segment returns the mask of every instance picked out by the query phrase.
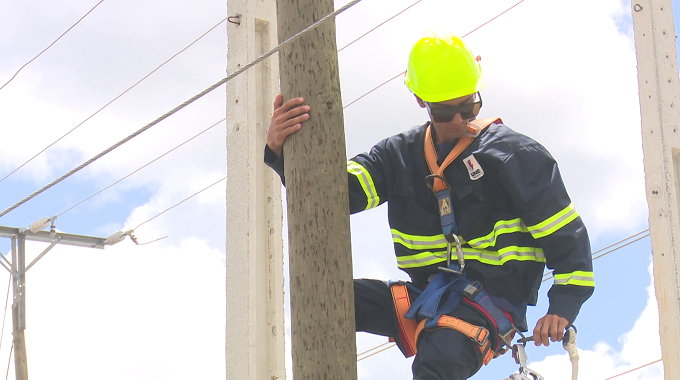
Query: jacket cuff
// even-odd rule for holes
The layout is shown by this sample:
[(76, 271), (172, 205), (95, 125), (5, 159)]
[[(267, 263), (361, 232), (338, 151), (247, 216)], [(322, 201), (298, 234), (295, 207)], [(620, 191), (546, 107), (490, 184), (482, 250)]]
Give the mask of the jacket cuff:
[(266, 165), (273, 169), (281, 178), (283, 184), (285, 184), (284, 179), (284, 155), (282, 149), (280, 157), (270, 149), (268, 145), (265, 145), (264, 157), (264, 161)]
[(574, 322), (580, 310), (582, 303), (579, 297), (574, 297), (573, 295), (556, 293), (556, 294), (549, 294), (550, 304), (547, 314), (552, 314), (557, 315), (566, 319), (571, 323)]

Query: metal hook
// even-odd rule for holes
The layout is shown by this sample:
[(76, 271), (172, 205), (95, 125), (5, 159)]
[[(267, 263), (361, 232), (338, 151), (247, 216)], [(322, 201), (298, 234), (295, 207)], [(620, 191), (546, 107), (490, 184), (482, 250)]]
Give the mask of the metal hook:
[(242, 15), (241, 14), (237, 14), (234, 16), (229, 16), (227, 19), (228, 22), (231, 23), (238, 25), (242, 24), (241, 23), (241, 19)]
[(643, 7), (639, 4), (635, 4), (633, 8), (635, 12), (639, 12), (643, 10)]

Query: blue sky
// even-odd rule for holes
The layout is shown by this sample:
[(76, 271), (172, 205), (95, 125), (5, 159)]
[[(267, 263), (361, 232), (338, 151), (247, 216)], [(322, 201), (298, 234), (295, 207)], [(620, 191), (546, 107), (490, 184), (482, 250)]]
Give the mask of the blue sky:
[[(28, 275), (28, 354), (33, 378), (90, 378), (96, 364), (117, 363), (98, 378), (180, 379), (198, 363), (205, 368), (204, 378), (224, 378), (224, 321), (225, 187), (220, 185), (138, 230), (141, 241), (169, 235), (167, 240), (140, 248), (127, 241), (104, 251), (60, 248), (47, 255)], [(573, 4), (529, 0), (467, 38), (476, 54), (480, 54), (487, 81), (483, 116), (502, 116), (509, 126), (542, 142), (558, 160), (568, 189), (589, 230), (594, 251), (647, 228), (636, 77), (629, 2), (576, 0)], [(127, 0), (103, 4), (51, 49), (21, 72), (0, 94), (0, 128), (4, 133), (0, 150), (1, 178), (210, 28), (227, 14), (222, 1), (202, 0), (190, 4), (170, 0), (159, 4)], [(227, 40), (223, 25), (30, 164), (0, 184), (0, 210), (7, 207), (225, 76)], [(59, 218), (57, 228), (68, 233), (103, 236), (134, 226), (226, 174), (225, 124), (220, 125), (148, 168)], [(635, 324), (651, 306), (648, 302), (650, 244), (647, 238), (595, 261), (597, 289), (576, 320), (586, 373), (580, 378), (598, 380), (640, 363), (629, 358), (627, 341), (639, 331)], [(511, 5), (516, 1), (461, 2), (426, 0), (339, 54), (343, 96), (345, 104), (403, 69), (410, 42), (430, 26), (447, 27), (462, 35)], [(0, 226), (26, 226), (43, 216), (55, 215), (224, 117), (226, 110), (223, 87), (152, 129), (110, 155), (0, 219)], [(71, 0), (57, 4), (41, 0), (28, 5), (10, 4), (0, 18), (0, 83), (11, 75), (96, 3), (91, 1)], [(376, 141), (424, 121), (425, 116), (398, 79), (345, 110), (348, 157), (369, 149)], [(354, 270), (357, 277), (404, 278), (394, 264), (385, 206), (352, 217)], [(337, 19), (339, 47), (414, 2), (366, 0)], [(359, 379), (410, 379), (409, 364), (394, 348), (359, 363)], [(546, 348), (528, 348), (532, 364), (568, 363), (559, 344)], [(495, 359), (477, 378), (502, 378), (517, 368), (511, 358)], [(93, 367), (73, 371), (72, 358), (54, 352), (83, 345), (97, 348), (84, 354)], [(550, 281), (544, 283), (539, 305), (529, 312), (530, 325), (545, 314)], [(359, 333), (358, 348), (361, 352), (385, 341)], [(611, 359), (611, 366), (588, 367), (588, 358)], [(660, 379), (656, 368), (631, 378)], [(186, 347), (206, 347), (202, 355), (191, 354)], [(0, 238), (0, 252), (7, 254), (10, 242)], [(30, 255), (36, 255), (44, 246), (29, 245)], [(9, 347), (2, 343), (0, 358), (7, 357)], [(62, 333), (82, 329), (74, 338)], [(659, 336), (647, 334), (653, 347)], [(193, 334), (199, 320), (202, 334)], [(146, 338), (129, 342), (136, 334)], [(63, 305), (70, 305), (75, 319)]]

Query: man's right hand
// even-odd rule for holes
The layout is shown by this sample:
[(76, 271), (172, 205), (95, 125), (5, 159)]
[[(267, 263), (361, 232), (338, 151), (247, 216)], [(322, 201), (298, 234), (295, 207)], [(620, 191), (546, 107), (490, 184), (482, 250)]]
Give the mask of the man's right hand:
[(309, 105), (304, 105), (304, 99), (300, 97), (291, 99), (283, 103), (283, 98), (281, 94), (277, 94), (274, 103), (274, 110), (266, 138), (266, 142), (269, 147), (277, 156), (281, 155), (283, 145), (287, 137), (301, 128), (301, 123), (309, 119), (309, 110), (311, 109)]

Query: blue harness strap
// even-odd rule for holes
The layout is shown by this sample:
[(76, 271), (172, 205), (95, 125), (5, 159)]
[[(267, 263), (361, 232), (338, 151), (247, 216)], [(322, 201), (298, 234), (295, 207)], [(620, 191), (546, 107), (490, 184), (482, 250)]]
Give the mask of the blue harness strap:
[(452, 242), (452, 235), (457, 233), (457, 227), (453, 210), (453, 206), (451, 192), (448, 187), (435, 193), (438, 200), (440, 218), (443, 234), (449, 242)]
[[(504, 340), (507, 335), (517, 330), (502, 310), (495, 304), (490, 296), (479, 283), (470, 281), (465, 276), (447, 272), (441, 272), (434, 277), (416, 300), (412, 302), (411, 306), (404, 317), (410, 319), (425, 319), (425, 329), (433, 329), (438, 327), (439, 318), (452, 312), (464, 296), (477, 304), (488, 313), (498, 327), (498, 333)], [(457, 263), (451, 263), (448, 269), (459, 270), (460, 268)]]

